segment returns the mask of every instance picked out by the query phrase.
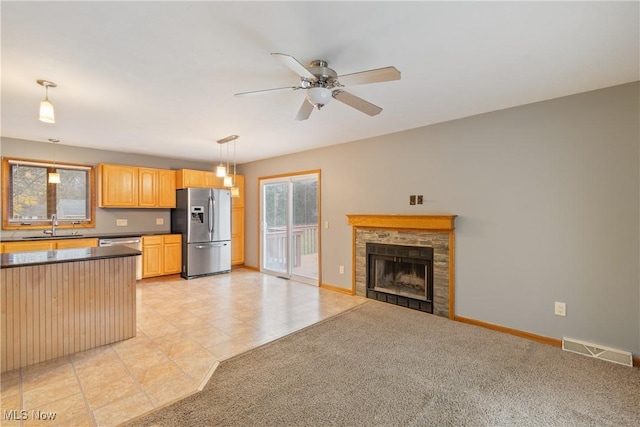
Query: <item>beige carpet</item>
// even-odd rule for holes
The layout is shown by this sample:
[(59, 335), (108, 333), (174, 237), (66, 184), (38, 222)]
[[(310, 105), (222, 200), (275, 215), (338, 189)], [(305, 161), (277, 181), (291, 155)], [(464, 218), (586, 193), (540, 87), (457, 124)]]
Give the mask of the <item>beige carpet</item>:
[(347, 312), (221, 363), (203, 391), (133, 422), (132, 426), (523, 426), (640, 426), (640, 370), (565, 352), (560, 349), (412, 310), (374, 301), (370, 301)]

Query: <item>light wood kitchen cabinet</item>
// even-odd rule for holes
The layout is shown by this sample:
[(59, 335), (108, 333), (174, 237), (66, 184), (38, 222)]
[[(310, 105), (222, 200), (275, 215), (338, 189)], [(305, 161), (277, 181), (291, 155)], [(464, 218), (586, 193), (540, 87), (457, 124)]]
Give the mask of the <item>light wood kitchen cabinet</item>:
[(236, 184), (239, 190), (239, 197), (234, 197), (231, 199), (232, 203), (232, 234), (231, 238), (232, 252), (232, 265), (243, 265), (245, 260), (244, 256), (245, 212), (245, 205), (244, 201), (245, 197), (245, 183), (244, 176), (240, 175), (236, 175)]
[(153, 168), (106, 164), (100, 164), (98, 169), (99, 173), (99, 207), (108, 208), (175, 208), (175, 171), (171, 170)]
[(143, 236), (143, 278), (180, 273), (181, 271), (181, 235), (177, 234), (172, 234), (168, 235), (163, 235)]
[(231, 247), (232, 251), (231, 258), (232, 265), (240, 265), (244, 263), (244, 208), (232, 208), (232, 224)]
[(138, 207), (157, 207), (158, 203), (158, 173), (157, 169), (147, 168), (142, 168), (138, 168)]
[(120, 207), (131, 208), (138, 207), (138, 167), (108, 164), (100, 164), (98, 168), (98, 173), (99, 207)]
[(176, 208), (176, 173), (174, 170), (158, 169), (158, 189), (157, 206), (161, 208)]
[(64, 239), (56, 241), (56, 249), (81, 248), (98, 247), (98, 238), (75, 238), (73, 239)]
[(163, 240), (164, 274), (177, 274), (181, 272), (182, 268), (182, 254), (181, 235), (177, 234), (173, 235), (167, 235), (163, 236)]
[(35, 241), (13, 242), (5, 242), (2, 249), (4, 253), (17, 252), (34, 251), (51, 250), (55, 249), (55, 242), (52, 240), (45, 240), (41, 241)]
[(71, 239), (47, 239), (35, 241), (13, 242), (6, 242), (2, 244), (2, 253), (16, 252), (35, 251), (50, 250), (76, 248), (91, 247), (98, 247), (98, 238), (73, 238)]
[(181, 169), (176, 172), (176, 188), (180, 189), (187, 188), (222, 188), (222, 178), (217, 178), (214, 172), (209, 171), (186, 169)]

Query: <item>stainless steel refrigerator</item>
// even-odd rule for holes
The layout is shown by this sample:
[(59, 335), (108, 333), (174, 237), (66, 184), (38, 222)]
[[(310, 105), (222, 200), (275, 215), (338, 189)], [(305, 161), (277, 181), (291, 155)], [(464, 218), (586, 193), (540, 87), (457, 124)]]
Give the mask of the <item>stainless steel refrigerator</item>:
[(171, 226), (172, 232), (182, 234), (182, 277), (188, 279), (195, 277), (227, 272), (231, 271), (231, 199), (229, 190), (204, 188), (189, 188), (176, 190), (176, 208), (171, 211)]

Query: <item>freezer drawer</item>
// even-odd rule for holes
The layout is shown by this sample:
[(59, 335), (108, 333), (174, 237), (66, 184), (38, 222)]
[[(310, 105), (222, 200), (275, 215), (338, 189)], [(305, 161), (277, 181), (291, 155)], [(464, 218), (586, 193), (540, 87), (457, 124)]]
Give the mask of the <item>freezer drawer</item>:
[(194, 277), (227, 272), (231, 271), (231, 245), (229, 240), (222, 242), (191, 243), (186, 245), (187, 253), (186, 261), (183, 267), (182, 277), (189, 279)]

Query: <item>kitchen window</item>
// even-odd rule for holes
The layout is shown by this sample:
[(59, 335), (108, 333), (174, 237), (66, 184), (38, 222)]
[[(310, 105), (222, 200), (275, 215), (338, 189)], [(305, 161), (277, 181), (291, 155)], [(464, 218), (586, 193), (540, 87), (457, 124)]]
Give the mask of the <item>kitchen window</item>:
[[(51, 215), (56, 214), (59, 228), (93, 227), (95, 214), (93, 190), (94, 186), (94, 167), (85, 165), (58, 163), (53, 164), (44, 161), (8, 158), (2, 158), (3, 182), (3, 229), (48, 228), (51, 224)], [(57, 172), (60, 176), (60, 183), (54, 184), (48, 182), (48, 173)]]

